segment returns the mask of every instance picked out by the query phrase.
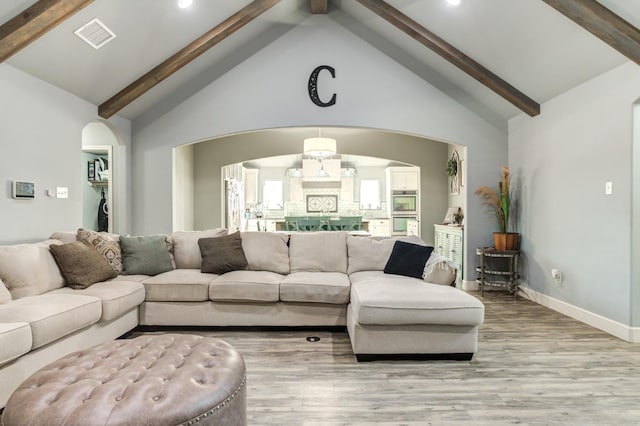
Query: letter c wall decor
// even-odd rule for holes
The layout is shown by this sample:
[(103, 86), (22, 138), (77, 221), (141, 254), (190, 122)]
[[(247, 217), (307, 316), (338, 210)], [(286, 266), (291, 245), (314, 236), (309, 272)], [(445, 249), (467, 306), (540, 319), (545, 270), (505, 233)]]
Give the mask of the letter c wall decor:
[(326, 65), (322, 65), (315, 68), (311, 74), (309, 78), (308, 85), (308, 89), (309, 95), (311, 99), (314, 104), (320, 107), (328, 107), (336, 104), (337, 95), (334, 93), (331, 98), (328, 102), (324, 102), (319, 98), (318, 91), (317, 82), (319, 73), (323, 70), (328, 70), (333, 78), (335, 78), (335, 70), (333, 67)]

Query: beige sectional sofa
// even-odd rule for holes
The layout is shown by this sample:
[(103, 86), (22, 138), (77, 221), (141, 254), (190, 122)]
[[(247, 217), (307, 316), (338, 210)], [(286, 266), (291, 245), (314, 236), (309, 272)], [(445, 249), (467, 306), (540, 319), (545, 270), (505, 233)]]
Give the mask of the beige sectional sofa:
[[(177, 232), (165, 237), (171, 262), (165, 273), (127, 274), (127, 253), (118, 253), (118, 236), (103, 234), (91, 242), (115, 267), (125, 269), (116, 277), (79, 290), (68, 287), (51, 254), (50, 246), (76, 241), (77, 233), (58, 233), (45, 242), (0, 247), (0, 329), (0, 407), (4, 405), (12, 390), (31, 373), (64, 354), (118, 337), (138, 326), (347, 326), (355, 355), (362, 360), (370, 356), (409, 354), (470, 359), (477, 349), (477, 332), (484, 315), (484, 307), (478, 299), (450, 285), (456, 278), (450, 261), (432, 253), (425, 265), (423, 279), (383, 273), (394, 249), (395, 240), (348, 235), (344, 232), (285, 233), (269, 232), (247, 232), (235, 237), (218, 230)], [(200, 240), (221, 244), (238, 239), (244, 261), (239, 268), (229, 267), (219, 273), (201, 272), (229, 260), (223, 253), (208, 253), (203, 259), (199, 245)]]

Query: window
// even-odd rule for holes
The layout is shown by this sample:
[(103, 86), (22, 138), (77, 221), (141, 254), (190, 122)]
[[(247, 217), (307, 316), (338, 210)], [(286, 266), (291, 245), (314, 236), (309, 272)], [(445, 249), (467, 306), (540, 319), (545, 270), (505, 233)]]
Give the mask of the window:
[(363, 179), (360, 183), (360, 209), (367, 210), (378, 210), (381, 208), (380, 203), (380, 197), (379, 180), (371, 180)]
[(274, 210), (283, 209), (283, 189), (282, 180), (265, 180), (263, 188), (263, 208), (269, 210)]

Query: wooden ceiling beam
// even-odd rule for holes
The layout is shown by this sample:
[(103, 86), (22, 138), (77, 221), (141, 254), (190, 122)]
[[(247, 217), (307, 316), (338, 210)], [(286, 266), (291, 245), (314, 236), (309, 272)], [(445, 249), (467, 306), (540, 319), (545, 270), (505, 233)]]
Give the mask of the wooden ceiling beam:
[(0, 26), (0, 63), (4, 61), (37, 39), (51, 29), (92, 2), (94, 0), (39, 0), (22, 12)]
[(410, 36), (462, 70), (510, 102), (524, 112), (531, 116), (537, 116), (540, 112), (540, 105), (535, 101), (483, 66), (397, 9), (382, 0), (356, 0), (361, 4)]
[(312, 14), (327, 14), (328, 12), (328, 0), (309, 0), (310, 2), (310, 10)]
[(555, 9), (633, 61), (640, 64), (640, 30), (613, 12), (594, 0), (542, 0), (547, 4)]
[(205, 52), (228, 37), (279, 2), (281, 0), (255, 0), (204, 34), (155, 67), (99, 106), (98, 111), (99, 116), (106, 119), (112, 116), (162, 81), (166, 79)]

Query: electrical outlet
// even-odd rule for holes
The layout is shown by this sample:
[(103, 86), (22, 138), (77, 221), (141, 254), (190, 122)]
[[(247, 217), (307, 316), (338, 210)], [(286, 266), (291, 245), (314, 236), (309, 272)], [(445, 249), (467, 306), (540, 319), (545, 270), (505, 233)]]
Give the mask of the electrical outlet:
[(605, 183), (605, 195), (612, 195), (613, 193), (613, 182), (609, 181)]
[(554, 269), (551, 270), (551, 275), (555, 282), (559, 285), (562, 283), (562, 274), (559, 270), (554, 268)]

